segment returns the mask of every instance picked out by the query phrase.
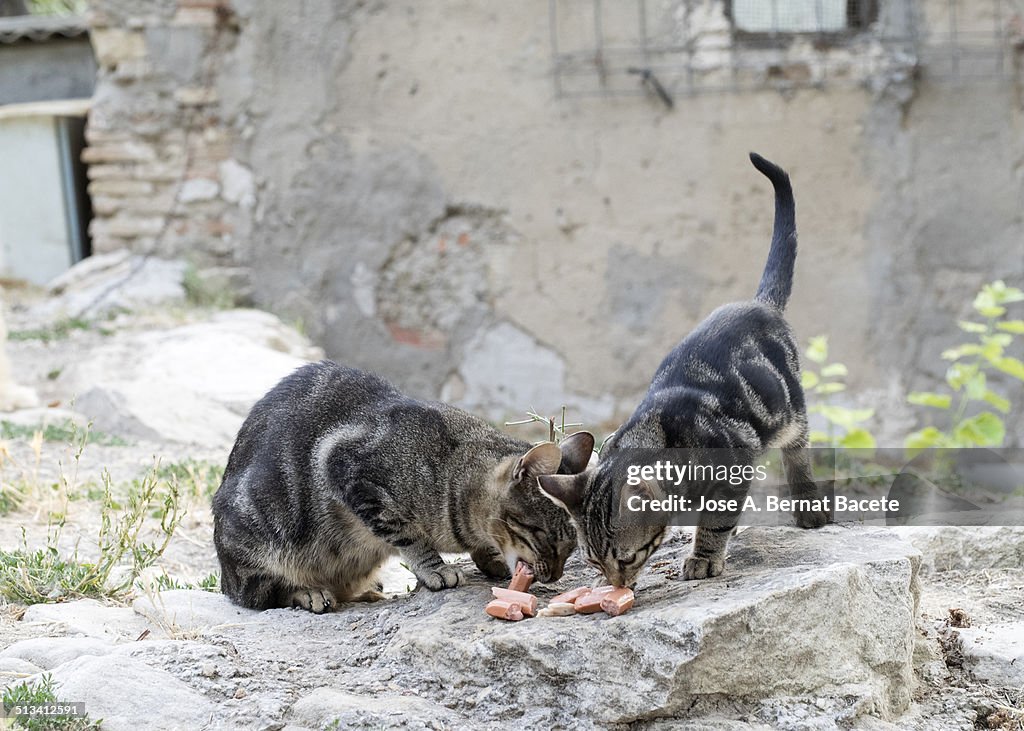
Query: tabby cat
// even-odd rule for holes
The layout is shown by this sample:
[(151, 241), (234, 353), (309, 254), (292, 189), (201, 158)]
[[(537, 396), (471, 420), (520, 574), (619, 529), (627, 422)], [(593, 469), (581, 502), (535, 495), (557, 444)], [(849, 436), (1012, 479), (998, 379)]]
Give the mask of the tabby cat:
[[(697, 455), (726, 450), (737, 463), (750, 463), (768, 448), (780, 447), (791, 494), (799, 498), (818, 498), (818, 490), (812, 479), (807, 451), (808, 431), (797, 344), (782, 314), (791, 291), (796, 252), (795, 203), (788, 175), (776, 165), (751, 152), (751, 163), (772, 182), (775, 193), (775, 216), (773, 236), (765, 270), (754, 300), (720, 306), (679, 343), (661, 363), (640, 406), (603, 447), (598, 465), (577, 476), (541, 476), (541, 489), (574, 520), (587, 560), (615, 586), (632, 586), (642, 567), (664, 539), (666, 525), (627, 519), (622, 508), (631, 494), (653, 499), (666, 495), (661, 485), (647, 481), (632, 487), (622, 481), (627, 461), (636, 460), (637, 450), (684, 448)], [(699, 515), (692, 554), (684, 561), (683, 574), (687, 580), (718, 576), (724, 569), (727, 540), (739, 521), (739, 512)], [(797, 525), (806, 528), (821, 527), (829, 518), (823, 511), (795, 512)], [(710, 487), (691, 484), (680, 487), (692, 494)], [(749, 480), (732, 493), (741, 497), (749, 490)]]
[(458, 567), (444, 562), (438, 552), (469, 552), (477, 567), (493, 578), (506, 578), (519, 559), (531, 565), (541, 582), (557, 581), (577, 538), (568, 517), (541, 494), (537, 484), (538, 475), (578, 473), (587, 466), (595, 442), (589, 433), (579, 432), (556, 444), (531, 445), (500, 432), (475, 416), (447, 405), (413, 400), (377, 376), (326, 361), (304, 366), (285, 378), (255, 405), (240, 429), (220, 486), (213, 499), (214, 539), (221, 566), (221, 588), (236, 604), (257, 609), (296, 606), (321, 614), (342, 601), (371, 601), (383, 597), (375, 574), (388, 557), (400, 552), (421, 584), (434, 591), (456, 586), (465, 580)]

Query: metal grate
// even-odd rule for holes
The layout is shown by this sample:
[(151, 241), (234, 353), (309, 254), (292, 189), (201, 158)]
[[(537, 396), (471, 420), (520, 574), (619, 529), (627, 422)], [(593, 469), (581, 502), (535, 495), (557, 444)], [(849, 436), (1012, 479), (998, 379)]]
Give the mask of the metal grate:
[(1016, 74), (1017, 59), (1024, 45), (1024, 0), (607, 0), (549, 0), (550, 39), (555, 90), (559, 97), (634, 95), (655, 93), (669, 106), (676, 97), (708, 92), (726, 92), (746, 89), (820, 87), (843, 82), (876, 87), (922, 74), (933, 80), (1003, 78)]

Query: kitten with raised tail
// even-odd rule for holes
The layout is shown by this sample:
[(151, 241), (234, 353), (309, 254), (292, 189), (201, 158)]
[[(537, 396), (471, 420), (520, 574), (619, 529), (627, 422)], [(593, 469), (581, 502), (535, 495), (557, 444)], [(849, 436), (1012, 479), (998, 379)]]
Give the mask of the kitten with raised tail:
[(345, 601), (372, 601), (383, 597), (375, 574), (389, 557), (400, 553), (421, 584), (434, 591), (454, 587), (465, 581), (460, 569), (441, 560), (440, 552), (466, 552), (487, 576), (506, 579), (520, 559), (530, 565), (541, 583), (560, 579), (567, 558), (576, 546), (576, 533), (566, 514), (543, 496), (536, 481), (540, 475), (579, 473), (589, 462), (595, 441), (588, 432), (575, 433), (561, 442), (533, 445), (498, 431), (477, 417), (446, 404), (413, 400), (377, 376), (328, 361), (306, 365), (285, 378), (255, 405), (240, 429), (220, 486), (213, 499), (214, 540), (221, 567), (221, 588), (236, 604), (255, 609), (297, 606), (320, 614)]
[[(636, 459), (637, 450), (684, 448), (692, 455), (728, 453), (735, 463), (750, 463), (767, 449), (779, 447), (792, 497), (818, 499), (807, 452), (808, 430), (797, 343), (782, 314), (790, 296), (797, 248), (795, 204), (789, 177), (781, 168), (754, 153), (749, 154), (754, 167), (771, 181), (775, 194), (774, 230), (766, 265), (754, 300), (720, 306), (679, 343), (661, 363), (641, 404), (602, 448), (598, 465), (577, 476), (544, 476), (539, 479), (542, 490), (574, 520), (587, 559), (615, 586), (630, 586), (665, 535), (666, 526), (625, 519), (624, 507), (632, 495), (657, 499), (665, 496), (664, 486), (648, 481), (631, 486), (622, 481), (628, 462)], [(701, 579), (719, 575), (724, 569), (727, 542), (740, 517), (739, 511), (699, 515), (692, 553), (683, 564), (684, 579)], [(811, 529), (827, 523), (827, 513), (811, 510), (794, 513), (798, 526)], [(715, 486), (688, 484), (675, 489), (707, 494)], [(749, 479), (729, 492), (741, 500), (749, 488)]]

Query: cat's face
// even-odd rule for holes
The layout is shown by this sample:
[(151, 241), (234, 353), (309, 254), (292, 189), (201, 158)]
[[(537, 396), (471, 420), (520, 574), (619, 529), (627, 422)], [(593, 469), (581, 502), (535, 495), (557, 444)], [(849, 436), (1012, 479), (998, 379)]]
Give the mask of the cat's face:
[(644, 565), (661, 543), (666, 533), (666, 526), (647, 524), (639, 521), (620, 519), (622, 500), (637, 489), (618, 484), (610, 471), (599, 466), (582, 474), (570, 476), (554, 475), (539, 478), (542, 491), (554, 503), (563, 509), (576, 526), (580, 544), (587, 562), (599, 570), (611, 584), (617, 587), (632, 587)]
[(537, 481), (540, 475), (575, 474), (585, 469), (592, 453), (594, 439), (589, 433), (581, 432), (565, 438), (559, 446), (549, 443), (538, 445), (516, 460), (509, 463), (500, 471), (499, 476), (504, 494), (499, 512), (492, 524), (492, 533), (510, 570), (514, 571), (516, 563), (521, 559), (533, 568), (536, 579), (543, 583), (556, 581), (563, 575), (565, 562), (577, 546), (576, 531), (566, 513), (555, 505), (542, 494)]

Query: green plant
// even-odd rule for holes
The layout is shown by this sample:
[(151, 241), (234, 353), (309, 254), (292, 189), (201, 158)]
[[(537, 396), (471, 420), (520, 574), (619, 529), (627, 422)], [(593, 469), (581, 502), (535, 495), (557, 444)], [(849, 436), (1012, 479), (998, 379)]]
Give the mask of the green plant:
[(29, 0), (28, 5), (32, 14), (41, 15), (68, 15), (83, 14), (87, 11), (88, 7), (86, 0)]
[(91, 326), (90, 322), (82, 318), (67, 318), (58, 321), (49, 327), (9, 332), (8, 339), (14, 341), (37, 340), (47, 343), (68, 338), (73, 330), (88, 330)]
[(826, 421), (826, 431), (811, 430), (809, 437), (811, 445), (816, 445), (854, 449), (873, 449), (876, 445), (874, 437), (862, 424), (874, 415), (874, 410), (869, 408), (855, 409), (841, 406), (831, 402), (831, 396), (846, 390), (844, 379), (848, 374), (848, 368), (840, 362), (828, 362), (828, 338), (824, 335), (810, 337), (805, 353), (806, 358), (817, 366), (817, 370), (806, 366), (801, 375), (801, 383), (807, 395), (815, 397), (815, 402), (808, 406), (808, 413), (821, 415)]
[[(62, 425), (53, 424), (32, 426), (18, 424), (3, 420), (0, 424), (0, 439), (31, 439), (35, 437), (36, 433), (40, 433), (43, 441), (50, 442), (73, 442), (84, 430), (70, 421)], [(120, 437), (92, 430), (90, 425), (87, 430), (89, 434), (88, 441), (92, 443), (107, 446), (127, 446), (129, 442)]]
[[(984, 405), (990, 406), (1003, 415), (1010, 411), (1010, 401), (989, 387), (988, 376), (998, 371), (1024, 382), (1024, 361), (1006, 354), (1016, 335), (1024, 334), (1024, 319), (1006, 319), (1008, 304), (1024, 301), (1024, 290), (1006, 286), (1001, 280), (983, 286), (972, 302), (973, 309), (984, 321), (958, 321), (960, 329), (976, 337), (976, 341), (960, 344), (941, 353), (942, 360), (951, 361), (944, 379), (951, 393), (915, 391), (908, 395), (909, 403), (949, 413), (948, 426), (942, 430), (933, 425), (915, 431), (906, 438), (904, 446), (913, 453), (932, 447), (994, 447), (1003, 445), (1006, 431), (1003, 419)], [(968, 416), (968, 412), (975, 411), (979, 406), (982, 410)]]
[[(156, 465), (136, 485), (122, 505), (113, 498), (111, 477), (105, 470), (102, 475), (103, 493), (100, 509), (100, 524), (96, 540), (97, 560), (86, 560), (80, 555), (77, 543), (69, 556), (62, 555), (59, 546), (66, 519), (66, 499), (61, 513), (51, 514), (48, 523), (47, 540), (44, 548), (30, 550), (23, 528), (21, 548), (13, 550), (0, 550), (0, 594), (10, 600), (28, 604), (61, 601), (80, 597), (119, 598), (128, 592), (141, 572), (155, 563), (164, 552), (183, 516), (176, 480), (160, 481)], [(153, 505), (158, 506), (159, 520), (155, 525), (150, 516)]]
[[(29, 705), (44, 706), (63, 703), (55, 697), (54, 682), (51, 675), (46, 674), (33, 684), (25, 683), (4, 688), (2, 701), (5, 711), (10, 714), (16, 707)], [(59, 715), (49, 716), (20, 715), (15, 717), (12, 726), (33, 731), (81, 731), (87, 729), (99, 729), (102, 724), (98, 721), (92, 721), (87, 714), (83, 716)]]
[(187, 301), (198, 307), (218, 309), (226, 309), (234, 307), (238, 301), (236, 295), (226, 280), (208, 277), (204, 278), (194, 265), (189, 264), (184, 271), (182, 283)]
[(181, 461), (160, 466), (158, 470), (158, 477), (169, 480), (177, 480), (183, 489), (183, 493), (192, 497), (208, 498), (216, 491), (223, 479), (224, 471), (224, 465), (188, 458)]
[[(158, 591), (178, 589), (196, 589), (211, 592), (219, 592), (219, 577), (217, 573), (212, 573), (202, 578), (196, 583), (192, 583), (185, 581), (180, 581), (170, 576), (165, 571), (153, 578), (153, 587)], [(141, 586), (138, 588), (145, 588)]]

